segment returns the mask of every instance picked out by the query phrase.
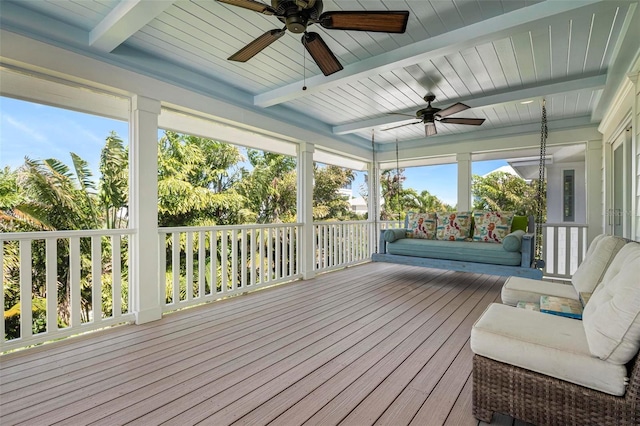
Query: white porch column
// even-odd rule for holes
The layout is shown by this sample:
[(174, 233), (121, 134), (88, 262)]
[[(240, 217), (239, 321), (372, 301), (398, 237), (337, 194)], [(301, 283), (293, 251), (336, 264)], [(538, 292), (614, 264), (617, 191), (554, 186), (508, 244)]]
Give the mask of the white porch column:
[(299, 236), (300, 264), (299, 266), (303, 279), (311, 279), (315, 277), (315, 272), (313, 268), (315, 259), (314, 242), (313, 215), (312, 209), (313, 203), (313, 161), (314, 145), (310, 143), (302, 143), (298, 145), (297, 178), (297, 186), (298, 190), (297, 201), (297, 221), (303, 225)]
[(598, 235), (604, 232), (606, 215), (603, 215), (604, 204), (603, 203), (603, 190), (602, 186), (603, 182), (602, 170), (603, 162), (603, 144), (602, 140), (591, 140), (586, 143), (585, 152), (586, 194), (586, 222), (588, 226), (587, 233), (587, 244), (590, 244), (593, 239)]
[(369, 194), (367, 202), (368, 206), (368, 220), (371, 224), (371, 231), (369, 236), (370, 240), (370, 254), (378, 252), (378, 230), (376, 225), (379, 224), (380, 214), (380, 201), (381, 197), (380, 184), (380, 172), (379, 165), (371, 161), (368, 165), (368, 194)]
[(140, 324), (160, 319), (162, 315), (160, 299), (158, 271), (159, 245), (158, 232), (157, 165), (157, 149), (158, 117), (160, 113), (160, 101), (139, 96), (133, 96), (130, 124), (130, 215), (131, 226), (136, 230), (131, 242), (130, 282), (133, 299), (133, 310), (136, 316), (136, 323)]
[(457, 204), (457, 211), (471, 211), (471, 185), (472, 181), (471, 168), (471, 154), (467, 152), (468, 153), (459, 153), (456, 155), (458, 175), (458, 180), (457, 185), (458, 189)]

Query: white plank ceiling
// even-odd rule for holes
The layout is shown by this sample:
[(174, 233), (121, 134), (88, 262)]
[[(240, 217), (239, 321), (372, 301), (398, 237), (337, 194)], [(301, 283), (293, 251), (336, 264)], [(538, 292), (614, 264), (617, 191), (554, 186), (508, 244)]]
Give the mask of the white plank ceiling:
[[(2, 23), (16, 29), (21, 21), (16, 15), (22, 13), (47, 22), (58, 21), (88, 36), (85, 40), (76, 40), (75, 49), (79, 47), (117, 63), (122, 48), (154, 57), (171, 66), (185, 68), (208, 78), (220, 92), (230, 85), (246, 93), (256, 110), (293, 110), (296, 124), (302, 120), (314, 120), (331, 127), (336, 135), (348, 135), (368, 141), (374, 128), (379, 143), (424, 139), (423, 124), (411, 125), (387, 131), (382, 130), (412, 121), (411, 117), (388, 114), (396, 112), (411, 114), (427, 105), (423, 98), (428, 92), (437, 96), (434, 105), (442, 108), (460, 100), (473, 108), (455, 116), (486, 118), (481, 128), (437, 123), (438, 136), (503, 128), (539, 122), (543, 97), (546, 101), (550, 121), (581, 119), (586, 122), (599, 120), (594, 114), (606, 83), (607, 72), (622, 53), (620, 47), (632, 14), (637, 12), (638, 1), (422, 0), (324, 0), (324, 11), (353, 10), (409, 10), (410, 16), (406, 34), (393, 34), (330, 30), (315, 25), (311, 28), (320, 34), (346, 69), (326, 78), (304, 51), (299, 35), (288, 33), (246, 63), (230, 62), (226, 58), (266, 31), (283, 26), (276, 18), (211, 0), (147, 0), (122, 3), (116, 0), (50, 0), (24, 1), (2, 0)], [(62, 33), (55, 34), (47, 24), (39, 36), (56, 39), (58, 44), (68, 43)]]

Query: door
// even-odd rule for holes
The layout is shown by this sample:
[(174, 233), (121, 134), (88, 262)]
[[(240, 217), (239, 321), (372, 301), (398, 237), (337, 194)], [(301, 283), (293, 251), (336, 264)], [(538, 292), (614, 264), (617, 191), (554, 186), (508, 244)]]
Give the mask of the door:
[(631, 184), (630, 179), (631, 164), (630, 164), (629, 145), (628, 136), (630, 132), (624, 131), (612, 145), (612, 191), (611, 208), (609, 211), (609, 218), (610, 232), (614, 235), (624, 237), (629, 237), (630, 224), (628, 222), (629, 216), (627, 213), (629, 210)]

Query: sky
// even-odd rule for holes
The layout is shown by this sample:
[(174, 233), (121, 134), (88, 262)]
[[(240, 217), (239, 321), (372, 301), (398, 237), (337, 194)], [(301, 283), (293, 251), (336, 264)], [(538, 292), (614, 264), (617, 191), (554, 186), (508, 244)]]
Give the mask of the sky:
[[(89, 163), (90, 169), (97, 175), (100, 152), (108, 135), (114, 130), (127, 145), (128, 141), (128, 123), (116, 120), (4, 97), (0, 97), (0, 167), (10, 166), (13, 170), (24, 163), (24, 158), (40, 159), (55, 158), (71, 166), (70, 152), (74, 152)], [(457, 166), (454, 164), (405, 168), (406, 179), (403, 184), (403, 188), (414, 188), (418, 193), (425, 189), (448, 204), (455, 205), (457, 200)], [(473, 162), (472, 173), (483, 175), (507, 164), (503, 159), (494, 161)], [(353, 196), (359, 196), (359, 188), (364, 182), (364, 173), (357, 173), (356, 179), (352, 184)]]

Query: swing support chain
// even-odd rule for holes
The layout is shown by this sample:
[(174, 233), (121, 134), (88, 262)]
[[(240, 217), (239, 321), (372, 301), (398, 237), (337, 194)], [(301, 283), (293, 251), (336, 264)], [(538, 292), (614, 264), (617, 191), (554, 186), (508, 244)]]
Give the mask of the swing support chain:
[(543, 221), (544, 201), (543, 197), (544, 191), (545, 169), (546, 153), (546, 145), (548, 133), (546, 105), (546, 101), (543, 99), (542, 104), (541, 127), (541, 140), (540, 147), (539, 170), (539, 176), (537, 184), (536, 202), (536, 222), (535, 245), (535, 257), (532, 266), (537, 269), (541, 269), (545, 267), (545, 262), (542, 258), (542, 240), (543, 234), (542, 229)]

